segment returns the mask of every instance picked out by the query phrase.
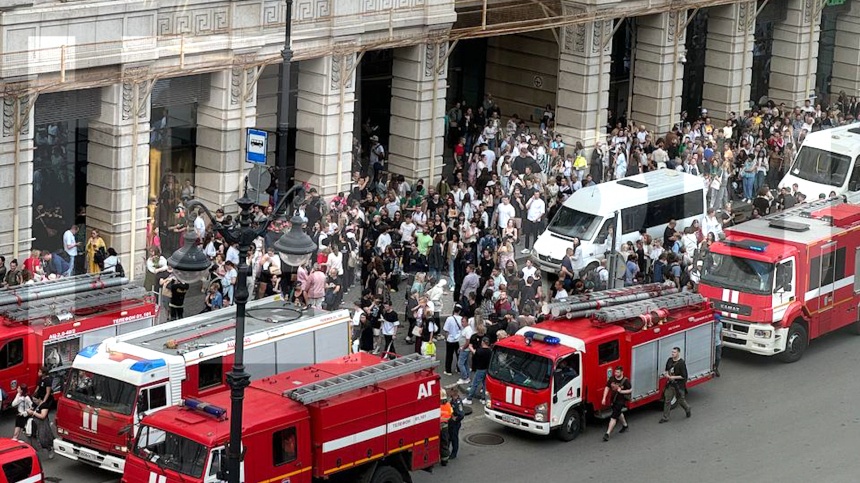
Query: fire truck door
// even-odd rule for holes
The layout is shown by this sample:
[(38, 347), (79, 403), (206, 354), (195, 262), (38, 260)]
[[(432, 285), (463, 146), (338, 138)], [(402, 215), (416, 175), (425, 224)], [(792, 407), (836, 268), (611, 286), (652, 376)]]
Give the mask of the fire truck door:
[(0, 387), (10, 402), (14, 395), (19, 383), (26, 382), (25, 352), (26, 346), (24, 336), (12, 337), (0, 341)]
[(577, 405), (582, 401), (582, 382), (580, 358), (580, 353), (574, 353), (562, 359), (557, 363), (553, 373), (553, 394), (551, 408), (551, 422), (559, 425), (570, 407)]
[(829, 328), (833, 314), (833, 309), (836, 291), (834, 286), (836, 273), (836, 242), (822, 246), (819, 266), (820, 274), (820, 280), (818, 296), (818, 331), (813, 331), (819, 333), (826, 332)]
[(796, 291), (795, 258), (793, 257), (783, 261), (776, 266), (775, 273), (775, 280), (773, 301), (774, 319), (773, 323), (781, 320), (789, 304), (796, 299)]
[[(204, 483), (222, 483), (226, 481), (219, 477), (224, 475), (222, 471), (226, 470), (227, 464), (227, 456), (225, 447), (221, 446), (215, 448), (210, 451), (209, 457), (206, 468)], [(244, 474), (244, 460), (240, 464), (240, 481), (245, 481)]]

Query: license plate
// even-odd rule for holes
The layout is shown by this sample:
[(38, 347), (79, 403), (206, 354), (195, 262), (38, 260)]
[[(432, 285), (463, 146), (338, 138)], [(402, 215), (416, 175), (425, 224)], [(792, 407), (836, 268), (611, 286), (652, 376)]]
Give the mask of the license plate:
[(101, 464), (99, 456), (97, 454), (93, 454), (89, 452), (83, 451), (79, 451), (78, 456), (80, 460), (98, 465)]
[(506, 422), (515, 425), (519, 426), (521, 424), (519, 420), (516, 418), (512, 416), (506, 415), (501, 415), (501, 419)]
[(724, 330), (723, 333), (724, 336), (740, 339), (746, 338), (746, 334), (743, 334), (726, 330)]

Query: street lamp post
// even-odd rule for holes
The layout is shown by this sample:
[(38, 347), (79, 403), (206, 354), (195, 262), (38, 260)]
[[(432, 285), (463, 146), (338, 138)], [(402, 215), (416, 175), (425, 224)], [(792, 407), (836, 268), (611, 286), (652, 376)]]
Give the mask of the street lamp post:
[(293, 0), (286, 0), (286, 11), (285, 44), (281, 53), (283, 62), (280, 71), (280, 95), (277, 113), (278, 124), (276, 153), (278, 172), (278, 181), (277, 188), (279, 194), (285, 193), (289, 174), (287, 169), (289, 155), (288, 150), (289, 118), (291, 110), (291, 65), (293, 54), (291, 47), (291, 30), (292, 16), (291, 16)]
[[(186, 201), (185, 206), (189, 216), (199, 208), (207, 214), (212, 221), (214, 230), (229, 244), (235, 243), (239, 244), (240, 260), (234, 295), (236, 307), (235, 342), (234, 362), (231, 372), (227, 374), (227, 382), (231, 390), (230, 441), (227, 450), (227, 482), (240, 483), (242, 420), (244, 390), (249, 384), (250, 376), (244, 369), (244, 354), (245, 312), (249, 294), (247, 283), (249, 268), (246, 261), (248, 252), (253, 246), (256, 238), (265, 234), (270, 224), (278, 214), (292, 193), (297, 192), (293, 200), (301, 202), (304, 198), (303, 185), (295, 185), (282, 196), (277, 207), (266, 221), (256, 226), (252, 226), (252, 200), (246, 194), (236, 202), (241, 209), (236, 225), (226, 226), (217, 221), (205, 205), (197, 200)], [(211, 264), (208, 258), (198, 245), (193, 226), (186, 231), (184, 246), (172, 254), (168, 261), (177, 279), (185, 283), (192, 283), (201, 279)], [(291, 220), (292, 228), (273, 244), (282, 261), (290, 266), (298, 266), (307, 262), (316, 245), (302, 229), (303, 219), (296, 215)]]

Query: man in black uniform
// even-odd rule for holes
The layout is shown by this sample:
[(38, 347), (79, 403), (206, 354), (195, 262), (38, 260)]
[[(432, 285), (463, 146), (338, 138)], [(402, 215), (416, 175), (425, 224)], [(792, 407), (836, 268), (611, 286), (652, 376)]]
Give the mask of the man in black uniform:
[(691, 409), (686, 400), (686, 382), (688, 377), (688, 373), (685, 362), (680, 356), (681, 351), (679, 347), (674, 347), (672, 351), (672, 355), (667, 361), (665, 371), (663, 375), (668, 381), (665, 387), (663, 395), (664, 399), (664, 407), (663, 416), (658, 423), (664, 423), (669, 421), (669, 417), (672, 406), (672, 400), (677, 398), (677, 403), (685, 410), (687, 418), (691, 417)]
[(628, 425), (625, 417), (622, 411), (626, 406), (632, 391), (632, 386), (629, 379), (625, 377), (621, 366), (616, 366), (612, 377), (608, 378), (602, 399), (603, 405), (607, 404), (611, 392), (611, 404), (612, 412), (609, 424), (606, 432), (603, 437), (603, 441), (608, 441), (613, 430), (620, 419), (622, 426), (620, 433), (625, 433), (628, 429)]
[(460, 396), (458, 386), (452, 384), (447, 390), (452, 411), (451, 418), (448, 423), (448, 434), (451, 447), (451, 451), (449, 456), (449, 460), (453, 460), (457, 457), (459, 448), (459, 434), (462, 422), (465, 416), (463, 402)]

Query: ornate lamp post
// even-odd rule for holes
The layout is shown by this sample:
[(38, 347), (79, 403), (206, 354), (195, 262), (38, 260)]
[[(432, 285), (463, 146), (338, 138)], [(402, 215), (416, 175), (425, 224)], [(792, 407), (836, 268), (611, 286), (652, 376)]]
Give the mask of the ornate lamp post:
[[(236, 307), (235, 346), (234, 362), (231, 372), (227, 374), (227, 381), (231, 391), (231, 408), (230, 443), (227, 449), (227, 475), (229, 483), (240, 483), (241, 437), (244, 390), (249, 384), (250, 376), (244, 369), (244, 341), (246, 304), (249, 297), (247, 282), (249, 268), (245, 256), (253, 246), (256, 238), (265, 234), (269, 226), (294, 192), (293, 202), (301, 203), (305, 196), (302, 185), (295, 185), (281, 198), (277, 207), (266, 221), (256, 226), (252, 226), (252, 200), (245, 195), (236, 201), (241, 209), (237, 223), (227, 226), (217, 222), (205, 205), (197, 200), (186, 201), (185, 206), (190, 218), (192, 212), (200, 208), (212, 220), (214, 230), (221, 235), (227, 243), (239, 243), (240, 259), (234, 296)], [(170, 256), (168, 263), (177, 279), (185, 283), (191, 283), (201, 280), (211, 264), (207, 256), (196, 243), (196, 235), (192, 227), (185, 233), (185, 245)], [(284, 264), (297, 266), (307, 263), (317, 244), (302, 230), (303, 218), (293, 215), (290, 231), (282, 235), (273, 246)]]

